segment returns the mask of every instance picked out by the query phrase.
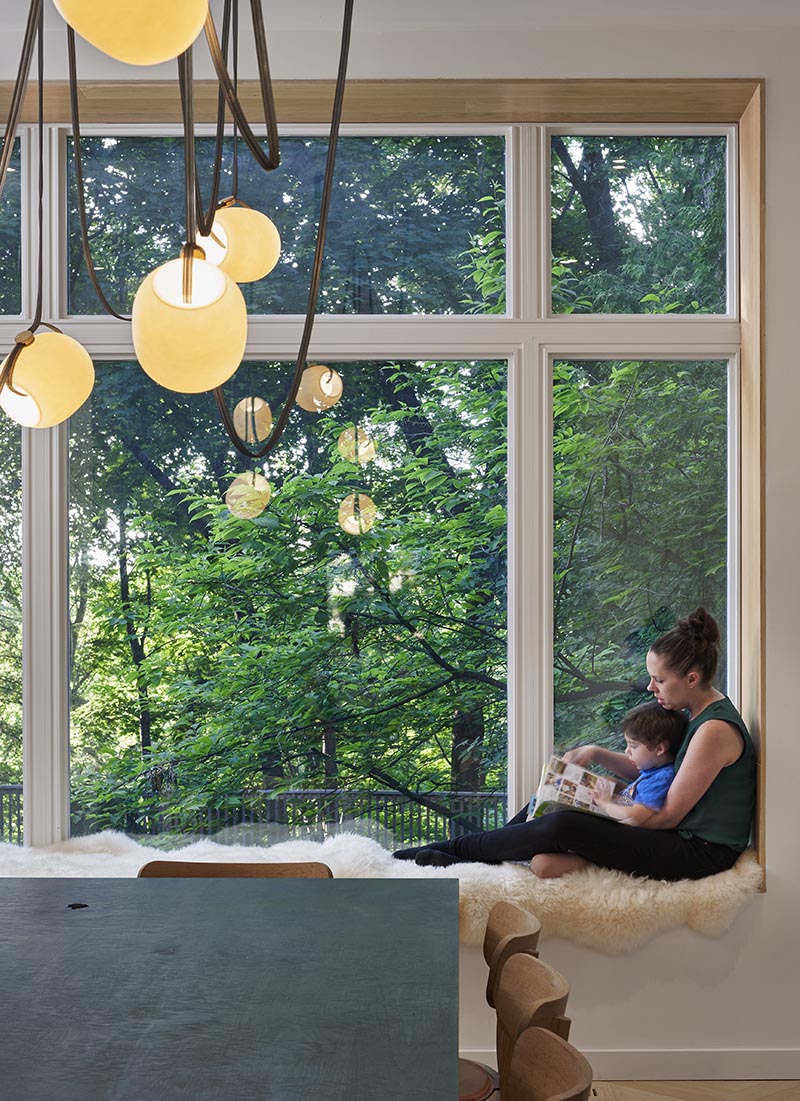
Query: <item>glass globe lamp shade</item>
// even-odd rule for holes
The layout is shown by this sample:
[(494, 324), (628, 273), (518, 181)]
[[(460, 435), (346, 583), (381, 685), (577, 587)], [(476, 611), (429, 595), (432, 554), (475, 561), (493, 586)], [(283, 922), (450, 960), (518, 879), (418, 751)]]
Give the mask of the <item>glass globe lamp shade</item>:
[(132, 338), (138, 361), (145, 372), (158, 384), (180, 393), (197, 393), (214, 389), (233, 375), (243, 358), (247, 335), (247, 311), (243, 295), (235, 282), (206, 261), (195, 259), (192, 263), (192, 294), (190, 303), (184, 303), (182, 297), (182, 260), (173, 260), (150, 273), (138, 289), (132, 308)]
[(13, 390), (6, 385), (0, 392), (0, 405), (10, 418), (25, 427), (48, 428), (63, 422), (81, 407), (92, 391), (95, 375), (93, 363), (88, 353), (78, 342), (62, 333), (47, 332), (35, 335), (31, 343), (23, 347), (14, 366), (12, 381)]
[(246, 473), (236, 477), (228, 488), (225, 495), (225, 502), (231, 514), (240, 519), (252, 519), (259, 515), (268, 505), (271, 495), (271, 487), (266, 478), (256, 473)]
[(358, 494), (356, 499), (356, 495), (349, 495), (341, 502), (338, 511), (338, 524), (348, 535), (360, 535), (372, 528), (377, 518), (377, 509), (370, 497), (365, 494)]
[(323, 411), (335, 405), (341, 397), (343, 392), (343, 382), (341, 377), (334, 369), (320, 365), (310, 365), (304, 370), (296, 399), (298, 405), (306, 411), (315, 412)]
[(208, 13), (208, 0), (54, 0), (56, 8), (73, 30), (101, 51), (121, 62), (136, 65), (152, 65), (174, 59), (191, 45), (202, 29)]
[(359, 427), (345, 429), (338, 438), (337, 447), (340, 454), (345, 460), (363, 465), (375, 459), (376, 455), (376, 447), (374, 442), (365, 430)]
[(265, 440), (269, 436), (273, 421), (270, 405), (263, 399), (258, 397), (247, 397), (238, 403), (233, 410), (233, 421), (235, 429), (241, 439), (250, 446)]
[(211, 236), (198, 238), (197, 243), (205, 250), (207, 261), (217, 265), (237, 283), (256, 282), (273, 270), (280, 256), (280, 236), (273, 222), (261, 212), (244, 206), (226, 206), (216, 212)]

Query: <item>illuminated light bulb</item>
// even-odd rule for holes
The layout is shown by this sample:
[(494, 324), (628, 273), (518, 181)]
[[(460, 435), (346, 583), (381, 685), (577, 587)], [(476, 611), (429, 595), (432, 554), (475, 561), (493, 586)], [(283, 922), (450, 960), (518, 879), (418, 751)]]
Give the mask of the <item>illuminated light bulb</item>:
[(91, 0), (54, 0), (55, 6), (66, 22), (80, 35), (98, 49), (115, 59), (132, 65), (153, 65), (173, 59), (186, 50), (201, 32), (208, 13), (208, 0)]
[(377, 517), (377, 508), (369, 496), (360, 493), (356, 504), (356, 495), (349, 495), (341, 502), (338, 511), (338, 524), (347, 534), (358, 535), (370, 530), (373, 526)]
[(376, 444), (364, 429), (354, 427), (343, 431), (338, 438), (337, 447), (340, 454), (345, 460), (363, 465), (375, 459), (376, 455)]
[(208, 237), (199, 237), (196, 243), (206, 251), (206, 260), (216, 265), (238, 283), (252, 282), (263, 278), (273, 270), (279, 259), (281, 243), (279, 233), (273, 222), (264, 214), (248, 207), (231, 205), (217, 210), (212, 228), (212, 235)]
[(222, 297), (226, 288), (226, 282), (219, 267), (201, 259), (192, 259), (192, 286), (189, 301), (184, 301), (183, 290), (183, 259), (175, 259), (153, 270), (153, 290), (163, 302), (181, 309), (197, 309), (212, 305)]
[(46, 332), (34, 336), (21, 350), (14, 366), (12, 381), (13, 390), (6, 385), (0, 392), (0, 405), (10, 418), (25, 427), (48, 428), (63, 422), (81, 407), (92, 391), (95, 375), (93, 363), (87, 351), (74, 339), (62, 333)]
[(323, 411), (335, 405), (341, 397), (343, 392), (343, 382), (340, 375), (334, 369), (321, 365), (310, 365), (304, 370), (296, 399), (298, 405), (305, 410), (313, 412)]
[(252, 519), (259, 515), (266, 507), (271, 497), (271, 487), (266, 478), (256, 473), (248, 473), (237, 476), (232, 482), (225, 494), (225, 502), (231, 514), (240, 519)]
[(247, 397), (238, 403), (233, 410), (233, 421), (236, 432), (244, 442), (251, 445), (261, 442), (269, 436), (273, 422), (272, 413), (269, 405), (264, 399), (256, 397)]
[[(149, 274), (136, 292), (132, 310), (132, 338), (138, 361), (145, 372), (158, 384), (180, 393), (197, 393), (214, 389), (232, 376), (242, 361), (247, 337), (247, 311), (243, 295), (236, 283), (216, 267), (195, 258), (192, 262), (192, 302), (184, 304), (182, 293), (182, 260), (171, 261)], [(215, 297), (221, 285), (222, 293)]]

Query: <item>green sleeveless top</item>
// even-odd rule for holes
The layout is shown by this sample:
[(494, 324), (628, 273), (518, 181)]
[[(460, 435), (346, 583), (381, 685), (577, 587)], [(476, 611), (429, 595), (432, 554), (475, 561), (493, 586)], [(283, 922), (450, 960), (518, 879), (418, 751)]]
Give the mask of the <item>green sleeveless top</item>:
[(756, 775), (755, 749), (745, 723), (729, 699), (725, 697), (713, 702), (689, 722), (686, 734), (675, 759), (674, 766), (677, 774), (693, 736), (699, 727), (708, 720), (722, 720), (737, 728), (741, 733), (744, 743), (742, 752), (738, 760), (722, 769), (703, 796), (678, 825), (678, 832), (685, 837), (695, 836), (708, 841), (723, 844), (741, 853), (748, 846), (755, 805)]

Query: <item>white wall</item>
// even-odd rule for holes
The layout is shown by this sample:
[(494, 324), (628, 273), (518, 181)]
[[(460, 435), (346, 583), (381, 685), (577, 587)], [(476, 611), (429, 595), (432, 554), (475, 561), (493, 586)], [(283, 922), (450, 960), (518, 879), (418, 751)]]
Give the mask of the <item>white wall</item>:
[[(711, 941), (685, 929), (664, 935), (633, 956), (608, 957), (556, 940), (543, 944), (543, 955), (570, 978), (574, 1042), (589, 1055), (598, 1077), (800, 1077), (800, 975), (797, 931), (800, 897), (796, 839), (800, 831), (798, 701), (800, 600), (796, 566), (800, 541), (800, 471), (795, 444), (800, 406), (800, 373), (797, 348), (800, 148), (800, 7), (795, 0), (671, 0), (562, 0), (559, 5), (528, 0), (402, 0), (356, 0), (351, 77), (765, 77), (767, 110), (767, 579), (767, 822), (768, 892), (754, 901), (726, 936)], [(273, 0), (265, 9), (275, 13), (271, 59), (274, 77), (330, 77), (334, 74), (340, 5), (332, 0)], [(484, 975), (477, 950), (464, 953), (462, 980), (462, 1048), (488, 1052), (494, 1043), (492, 1019), (482, 1002)], [(0, 38), (0, 78), (12, 78), (24, 14), (19, 0), (0, 0), (4, 31)], [(81, 49), (81, 76), (131, 78), (133, 71), (116, 69), (92, 49)], [(47, 76), (64, 75), (55, 51)], [(149, 77), (172, 74), (168, 68), (142, 72)]]

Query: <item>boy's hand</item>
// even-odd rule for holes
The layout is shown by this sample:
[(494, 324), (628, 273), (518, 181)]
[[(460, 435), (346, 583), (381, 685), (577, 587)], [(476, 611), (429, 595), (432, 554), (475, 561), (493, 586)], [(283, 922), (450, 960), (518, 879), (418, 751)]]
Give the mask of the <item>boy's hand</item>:
[(562, 755), (564, 760), (569, 763), (574, 763), (581, 767), (587, 767), (593, 763), (595, 751), (597, 747), (594, 745), (587, 745), (574, 748), (567, 751)]

